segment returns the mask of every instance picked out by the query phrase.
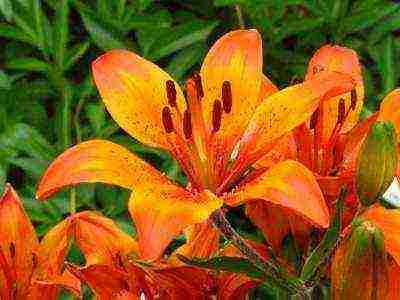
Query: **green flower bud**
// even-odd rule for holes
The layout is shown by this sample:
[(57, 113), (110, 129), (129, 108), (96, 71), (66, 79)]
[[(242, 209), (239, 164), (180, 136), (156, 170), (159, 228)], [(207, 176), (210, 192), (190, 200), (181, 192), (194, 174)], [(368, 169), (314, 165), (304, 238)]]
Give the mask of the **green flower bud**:
[(395, 128), (391, 122), (376, 122), (372, 127), (368, 135), (364, 141), (361, 147), (357, 162), (356, 186), (358, 196), (361, 202), (365, 206), (370, 206), (378, 200), (388, 188), (392, 182), (394, 178), (397, 166), (397, 144)]
[(353, 223), (353, 227), (350, 234), (346, 236), (336, 251), (333, 259), (332, 268), (332, 300), (350, 299), (371, 300), (385, 300), (388, 292), (388, 266), (383, 234), (371, 221), (363, 221), (360, 223)]

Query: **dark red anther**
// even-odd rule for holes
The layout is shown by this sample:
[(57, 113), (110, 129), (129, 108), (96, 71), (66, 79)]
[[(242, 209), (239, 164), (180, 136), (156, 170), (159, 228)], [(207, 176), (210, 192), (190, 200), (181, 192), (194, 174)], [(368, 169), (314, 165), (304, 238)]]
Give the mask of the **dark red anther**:
[(189, 110), (186, 110), (183, 117), (183, 129), (184, 135), (186, 139), (190, 139), (192, 136), (192, 125), (191, 114)]
[(224, 111), (229, 114), (232, 108), (232, 94), (231, 85), (229, 81), (224, 81), (222, 85), (222, 99)]
[(203, 88), (202, 81), (200, 74), (196, 72), (197, 73), (194, 73), (192, 77), (195, 82), (195, 83), (197, 94), (199, 98), (203, 98), (204, 96), (204, 92)]
[(339, 101), (338, 108), (338, 112), (337, 123), (339, 124), (343, 124), (345, 120), (346, 116), (346, 112), (345, 101), (342, 97)]
[(319, 118), (319, 114), (320, 114), (319, 108), (317, 108), (311, 116), (310, 121), (310, 129), (315, 129), (317, 123)]
[(16, 253), (15, 245), (14, 243), (10, 243), (9, 248), (10, 257), (13, 259), (15, 257)]
[(176, 107), (177, 104), (176, 99), (177, 94), (174, 82), (172, 80), (168, 80), (167, 82), (166, 80), (166, 92), (168, 100), (169, 105), (172, 107)]
[(352, 91), (351, 89), (351, 104), (350, 108), (351, 110), (355, 110), (357, 102), (357, 92), (354, 88)]
[(32, 253), (32, 265), (34, 269), (38, 266), (38, 258), (36, 254), (37, 253)]
[(171, 111), (169, 107), (165, 106), (162, 111), (162, 120), (164, 128), (166, 132), (166, 133), (170, 133), (174, 131), (174, 126)]
[(214, 133), (219, 131), (218, 130), (220, 129), (222, 116), (222, 106), (221, 101), (217, 100), (215, 100), (213, 106), (212, 123), (213, 127), (212, 129)]

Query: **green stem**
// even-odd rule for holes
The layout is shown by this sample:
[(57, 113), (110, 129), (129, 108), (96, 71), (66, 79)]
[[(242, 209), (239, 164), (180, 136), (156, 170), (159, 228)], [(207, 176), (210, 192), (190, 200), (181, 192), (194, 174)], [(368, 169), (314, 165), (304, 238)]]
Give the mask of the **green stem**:
[(237, 247), (240, 252), (244, 255), (257, 267), (264, 272), (267, 278), (273, 280), (278, 285), (287, 290), (292, 294), (298, 294), (303, 295), (307, 293), (307, 288), (299, 281), (289, 277), (281, 266), (277, 265), (273, 262), (262, 258), (256, 250), (244, 239), (235, 231), (226, 218), (223, 211), (220, 209), (212, 213), (210, 217), (215, 227), (229, 240)]
[(71, 215), (75, 213), (76, 213), (76, 188), (72, 188), (70, 192), (70, 213)]
[(245, 24), (242, 11), (239, 5), (236, 5), (234, 6), (238, 20), (239, 25), (240, 29), (245, 29)]

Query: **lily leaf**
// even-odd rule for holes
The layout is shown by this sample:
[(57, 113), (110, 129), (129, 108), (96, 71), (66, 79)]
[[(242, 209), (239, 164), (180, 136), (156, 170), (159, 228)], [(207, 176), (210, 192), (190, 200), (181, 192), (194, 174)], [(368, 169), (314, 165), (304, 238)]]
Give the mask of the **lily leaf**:
[(346, 190), (342, 188), (342, 190), (337, 201), (334, 219), (330, 227), (325, 234), (323, 239), (318, 246), (314, 249), (310, 255), (306, 260), (301, 273), (301, 278), (304, 280), (310, 280), (314, 275), (318, 267), (324, 262), (326, 258), (330, 256), (340, 236), (342, 224), (341, 223), (341, 219), (343, 207), (343, 202), (346, 195)]

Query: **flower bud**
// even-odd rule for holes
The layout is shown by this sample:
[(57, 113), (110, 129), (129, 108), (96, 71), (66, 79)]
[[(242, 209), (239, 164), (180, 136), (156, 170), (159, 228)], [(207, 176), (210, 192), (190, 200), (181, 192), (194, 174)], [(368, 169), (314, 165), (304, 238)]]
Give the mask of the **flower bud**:
[(382, 196), (391, 184), (395, 175), (397, 164), (397, 145), (395, 129), (392, 123), (381, 122), (377, 122), (372, 126), (368, 135), (364, 141), (361, 147), (357, 162), (357, 170), (356, 183), (357, 193), (361, 203), (365, 206), (370, 206)]
[(382, 232), (370, 221), (360, 221), (352, 224), (351, 233), (344, 238), (336, 251), (333, 259), (331, 276), (332, 284), (331, 290), (333, 300), (351, 299), (356, 300), (382, 300), (386, 299), (388, 291), (388, 273), (387, 256)]

